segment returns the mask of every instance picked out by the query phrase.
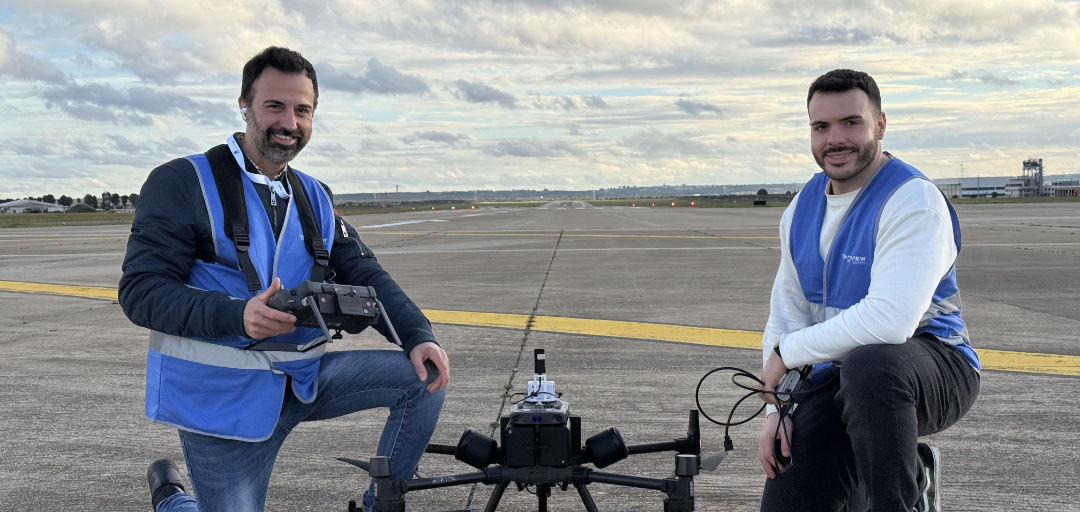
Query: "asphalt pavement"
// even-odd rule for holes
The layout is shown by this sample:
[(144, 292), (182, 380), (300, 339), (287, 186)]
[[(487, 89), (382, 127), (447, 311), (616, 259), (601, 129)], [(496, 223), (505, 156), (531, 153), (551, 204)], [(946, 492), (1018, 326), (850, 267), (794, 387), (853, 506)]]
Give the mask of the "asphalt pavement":
[[(532, 349), (546, 349), (548, 377), (581, 421), (583, 438), (616, 426), (627, 444), (661, 442), (684, 436), (700, 378), (715, 367), (733, 366), (755, 371), (760, 367), (760, 333), (767, 318), (770, 286), (779, 260), (777, 226), (782, 208), (589, 207), (579, 202), (557, 202), (541, 208), (488, 208), (355, 216), (349, 219), (399, 283), (428, 314), (452, 364), (451, 382), (434, 443), (455, 444), (467, 427), (489, 436), (533, 374)], [(0, 229), (0, 511), (148, 510), (145, 467), (160, 456), (182, 460), (176, 431), (145, 420), (143, 402), (147, 331), (128, 322), (115, 300), (128, 226)], [(971, 412), (955, 426), (931, 438), (942, 450), (942, 504), (945, 511), (1080, 511), (1080, 428), (1076, 400), (1080, 384), (1080, 202), (1051, 204), (958, 205), (965, 244), (957, 265), (965, 318), (984, 361), (981, 396)], [(267, 511), (341, 511), (366, 488), (366, 475), (333, 457), (371, 457), (386, 411), (376, 410), (299, 426), (284, 445), (271, 481)], [(730, 430), (734, 448), (716, 472), (704, 472), (694, 479), (697, 511), (756, 511), (764, 479), (755, 453), (761, 417)], [(409, 511), (481, 509), (493, 487), (478, 485), (408, 493)], [(591, 483), (588, 487), (600, 510), (662, 510), (662, 492)], [(662, 479), (674, 472), (674, 453), (633, 455), (602, 471)], [(702, 384), (701, 410), (722, 420), (743, 392), (716, 373)], [(469, 473), (472, 469), (447, 455), (426, 455), (420, 470), (430, 476)], [(510, 485), (498, 510), (536, 510), (537, 497)], [(386, 342), (368, 332), (333, 343), (333, 350), (385, 348)], [(547, 505), (554, 511), (584, 510), (575, 490), (555, 490)], [(704, 452), (719, 451), (724, 429), (702, 419)]]

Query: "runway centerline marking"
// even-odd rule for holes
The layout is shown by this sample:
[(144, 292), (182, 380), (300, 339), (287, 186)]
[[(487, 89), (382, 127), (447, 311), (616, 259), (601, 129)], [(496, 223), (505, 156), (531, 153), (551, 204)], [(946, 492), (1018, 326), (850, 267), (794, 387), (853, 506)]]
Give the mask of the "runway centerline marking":
[[(722, 347), (761, 350), (762, 332), (654, 323), (547, 316), (536, 316), (531, 330), (551, 333), (649, 340)], [(1072, 376), (1080, 376), (1080, 356), (981, 349), (976, 348), (984, 369)], [(502, 328), (520, 330), (525, 328), (530, 315), (425, 309), (423, 313), (434, 323), (453, 325)], [(0, 291), (56, 295), (118, 301), (116, 288), (32, 283), (0, 280)]]

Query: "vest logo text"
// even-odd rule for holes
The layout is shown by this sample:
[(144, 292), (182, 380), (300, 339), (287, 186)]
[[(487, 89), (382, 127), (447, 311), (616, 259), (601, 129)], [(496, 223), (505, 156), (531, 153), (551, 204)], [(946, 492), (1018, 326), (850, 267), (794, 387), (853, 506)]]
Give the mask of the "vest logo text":
[(857, 256), (845, 254), (841, 254), (842, 260), (847, 263), (852, 264), (859, 265), (866, 264), (867, 256)]

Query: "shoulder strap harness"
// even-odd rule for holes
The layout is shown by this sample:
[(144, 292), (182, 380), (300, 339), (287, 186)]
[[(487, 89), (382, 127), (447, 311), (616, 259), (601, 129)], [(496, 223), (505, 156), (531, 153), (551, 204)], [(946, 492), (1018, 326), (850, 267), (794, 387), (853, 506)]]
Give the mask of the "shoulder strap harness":
[[(205, 154), (210, 165), (222, 204), (225, 232), (236, 248), (239, 265), (245, 276), (249, 290), (256, 294), (262, 287), (259, 278), (248, 253), (250, 242), (245, 197), (241, 174), (230, 171), (235, 161), (228, 147), (221, 145), (209, 150)], [(314, 256), (315, 263), (311, 270), (311, 281), (322, 282), (326, 279), (329, 255), (322, 242), (321, 230), (315, 219), (308, 196), (296, 173), (287, 173), (287, 179), (298, 210), (307, 250)]]

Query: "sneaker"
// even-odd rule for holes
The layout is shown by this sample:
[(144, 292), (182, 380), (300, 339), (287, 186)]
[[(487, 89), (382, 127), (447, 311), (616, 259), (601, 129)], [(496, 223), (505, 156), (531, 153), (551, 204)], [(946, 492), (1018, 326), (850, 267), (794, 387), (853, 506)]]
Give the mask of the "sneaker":
[(919, 497), (914, 508), (915, 512), (940, 512), (940, 452), (934, 444), (927, 442), (920, 442), (917, 444), (918, 466), (917, 484), (919, 491)]
[(147, 478), (152, 500), (152, 505), (155, 511), (158, 504), (166, 498), (176, 493), (185, 491), (182, 482), (179, 470), (175, 463), (168, 459), (161, 459), (152, 463), (147, 470)]

